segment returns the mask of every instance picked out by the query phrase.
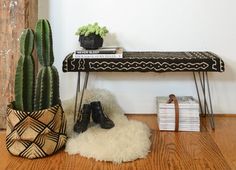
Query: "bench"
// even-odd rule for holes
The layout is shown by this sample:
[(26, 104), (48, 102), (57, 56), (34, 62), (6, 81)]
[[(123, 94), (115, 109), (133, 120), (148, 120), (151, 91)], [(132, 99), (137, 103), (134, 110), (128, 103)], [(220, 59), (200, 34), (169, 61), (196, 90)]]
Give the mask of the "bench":
[(188, 52), (165, 52), (145, 51), (137, 52), (131, 51), (127, 51), (123, 53), (123, 58), (90, 58), (86, 59), (82, 58), (73, 58), (73, 52), (67, 55), (63, 62), (63, 72), (78, 72), (78, 79), (77, 84), (75, 105), (74, 114), (74, 121), (76, 118), (78, 94), (80, 90), (80, 72), (86, 72), (84, 84), (82, 90), (79, 107), (79, 111), (80, 111), (83, 98), (83, 94), (86, 87), (87, 87), (89, 72), (192, 72), (195, 83), (197, 93), (201, 112), (204, 115), (209, 114), (211, 126), (213, 130), (215, 127), (213, 113), (208, 75), (208, 72), (224, 72), (224, 63), (222, 59), (214, 53), (206, 51), (204, 52), (196, 52), (192, 51)]

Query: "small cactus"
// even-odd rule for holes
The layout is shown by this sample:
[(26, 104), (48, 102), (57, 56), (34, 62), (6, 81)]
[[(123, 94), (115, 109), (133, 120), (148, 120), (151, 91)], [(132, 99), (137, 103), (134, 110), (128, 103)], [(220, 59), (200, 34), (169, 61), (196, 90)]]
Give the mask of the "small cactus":
[(34, 35), (33, 30), (29, 29), (25, 29), (22, 34), (20, 38), (20, 59), (19, 59), (16, 71), (15, 80), (15, 107), (17, 110), (32, 111), (33, 111), (34, 88), (34, 82), (35, 68), (34, 61), (32, 55), (32, 53), (34, 45)]
[(53, 65), (54, 60), (52, 43), (52, 39), (51, 28), (49, 22), (46, 20), (40, 20), (37, 22), (36, 29), (36, 43), (37, 53), (39, 61), (42, 66), (42, 67), (38, 74), (37, 78), (35, 94), (35, 100), (34, 109), (37, 110), (41, 110), (60, 103), (59, 90), (59, 78), (57, 70)]

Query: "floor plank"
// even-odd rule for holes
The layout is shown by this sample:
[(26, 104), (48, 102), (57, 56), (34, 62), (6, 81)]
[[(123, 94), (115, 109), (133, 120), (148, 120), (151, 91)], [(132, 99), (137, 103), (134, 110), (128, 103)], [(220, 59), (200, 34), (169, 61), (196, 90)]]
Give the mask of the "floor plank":
[(4, 170), (9, 162), (10, 162), (10, 158), (5, 146), (5, 131), (0, 131), (0, 170)]
[(215, 131), (210, 131), (210, 134), (213, 139), (220, 149), (222, 153), (226, 159), (231, 168), (236, 170), (236, 117), (215, 117), (216, 123), (216, 127)]
[(218, 147), (213, 140), (209, 134), (205, 132), (196, 132), (192, 133), (186, 132), (159, 132), (159, 136), (157, 136), (157, 140), (158, 140), (156, 149), (153, 149), (154, 151), (159, 152), (158, 157), (159, 164), (158, 169), (230, 169), (226, 161), (220, 151)]
[(131, 119), (141, 121), (145, 123), (149, 126), (150, 129), (154, 130), (158, 130), (157, 119), (157, 114), (151, 114), (147, 115), (141, 114), (127, 114), (126, 117), (127, 115), (128, 119)]
[(42, 169), (69, 169), (104, 170), (116, 170), (120, 169), (129, 170), (150, 170), (154, 169), (156, 170), (171, 169), (175, 170), (180, 169), (231, 169), (235, 169), (235, 160), (236, 154), (234, 153), (235, 149), (236, 137), (235, 133), (236, 119), (220, 117), (222, 118), (216, 119), (216, 128), (215, 132), (209, 132), (205, 131), (201, 132), (159, 132), (154, 121), (156, 122), (155, 116), (144, 116), (140, 115), (142, 118), (138, 116), (129, 116), (129, 118), (143, 120), (152, 128), (152, 138), (151, 136), (152, 144), (151, 151), (146, 159), (141, 159), (127, 163), (118, 164), (98, 162), (93, 159), (89, 159), (76, 155), (69, 155), (63, 151), (60, 152), (52, 156), (42, 159), (30, 160), (13, 156), (8, 153), (5, 147), (5, 136), (4, 132), (0, 132), (0, 169)]

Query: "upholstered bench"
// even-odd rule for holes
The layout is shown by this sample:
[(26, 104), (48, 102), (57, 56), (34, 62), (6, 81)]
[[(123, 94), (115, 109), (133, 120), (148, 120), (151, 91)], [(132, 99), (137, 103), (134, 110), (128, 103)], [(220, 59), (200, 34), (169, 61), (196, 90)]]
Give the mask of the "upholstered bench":
[(72, 54), (68, 55), (63, 62), (63, 71), (66, 72), (127, 72), (165, 72), (188, 71), (205, 71), (224, 72), (224, 64), (221, 58), (214, 54), (210, 52), (124, 52), (123, 58), (111, 58), (81, 59), (77, 58), (77, 59), (73, 58)]
[[(194, 78), (199, 101), (201, 112), (205, 115), (210, 113), (210, 122), (213, 130), (215, 126), (214, 124), (213, 113), (209, 83), (208, 76), (207, 72), (224, 72), (224, 63), (222, 59), (214, 53), (210, 52), (154, 52), (146, 51), (148, 52), (141, 51), (143, 52), (123, 52), (123, 58), (90, 58), (86, 59), (82, 58), (73, 58), (73, 53), (71, 53), (64, 59), (63, 64), (63, 72), (78, 72), (78, 80), (76, 94), (80, 91), (80, 72), (86, 72), (85, 80), (81, 97), (80, 102), (82, 102), (84, 89), (86, 88), (88, 80), (89, 72), (193, 72), (193, 76)], [(77, 97), (76, 95), (75, 108), (75, 115), (77, 110)], [(202, 102), (200, 93), (199, 89), (202, 90), (203, 98), (203, 102)], [(198, 74), (199, 83), (198, 84), (197, 77)], [(80, 103), (79, 109), (80, 111), (81, 105)]]

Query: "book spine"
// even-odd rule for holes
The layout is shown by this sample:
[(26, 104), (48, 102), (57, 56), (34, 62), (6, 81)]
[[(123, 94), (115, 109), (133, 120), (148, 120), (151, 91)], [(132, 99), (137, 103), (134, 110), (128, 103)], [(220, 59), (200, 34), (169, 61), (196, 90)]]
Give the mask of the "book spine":
[(75, 52), (73, 57), (76, 58), (90, 58), (88, 59), (97, 58), (123, 58), (123, 55), (121, 54), (89, 54), (91, 55), (85, 54), (87, 55), (81, 54), (75, 54)]
[(106, 50), (102, 51), (96, 50), (85, 50), (87, 51), (83, 50), (77, 50), (79, 51), (75, 51), (75, 54), (89, 55), (92, 54), (115, 54), (116, 52), (116, 50)]
[[(199, 104), (180, 104), (179, 102), (179, 109), (186, 109), (184, 108), (188, 109), (186, 108), (191, 109), (198, 109), (199, 108)], [(168, 104), (160, 103), (162, 104), (158, 104), (158, 108), (161, 109), (168, 109), (166, 108), (170, 109), (174, 109), (174, 104)]]

